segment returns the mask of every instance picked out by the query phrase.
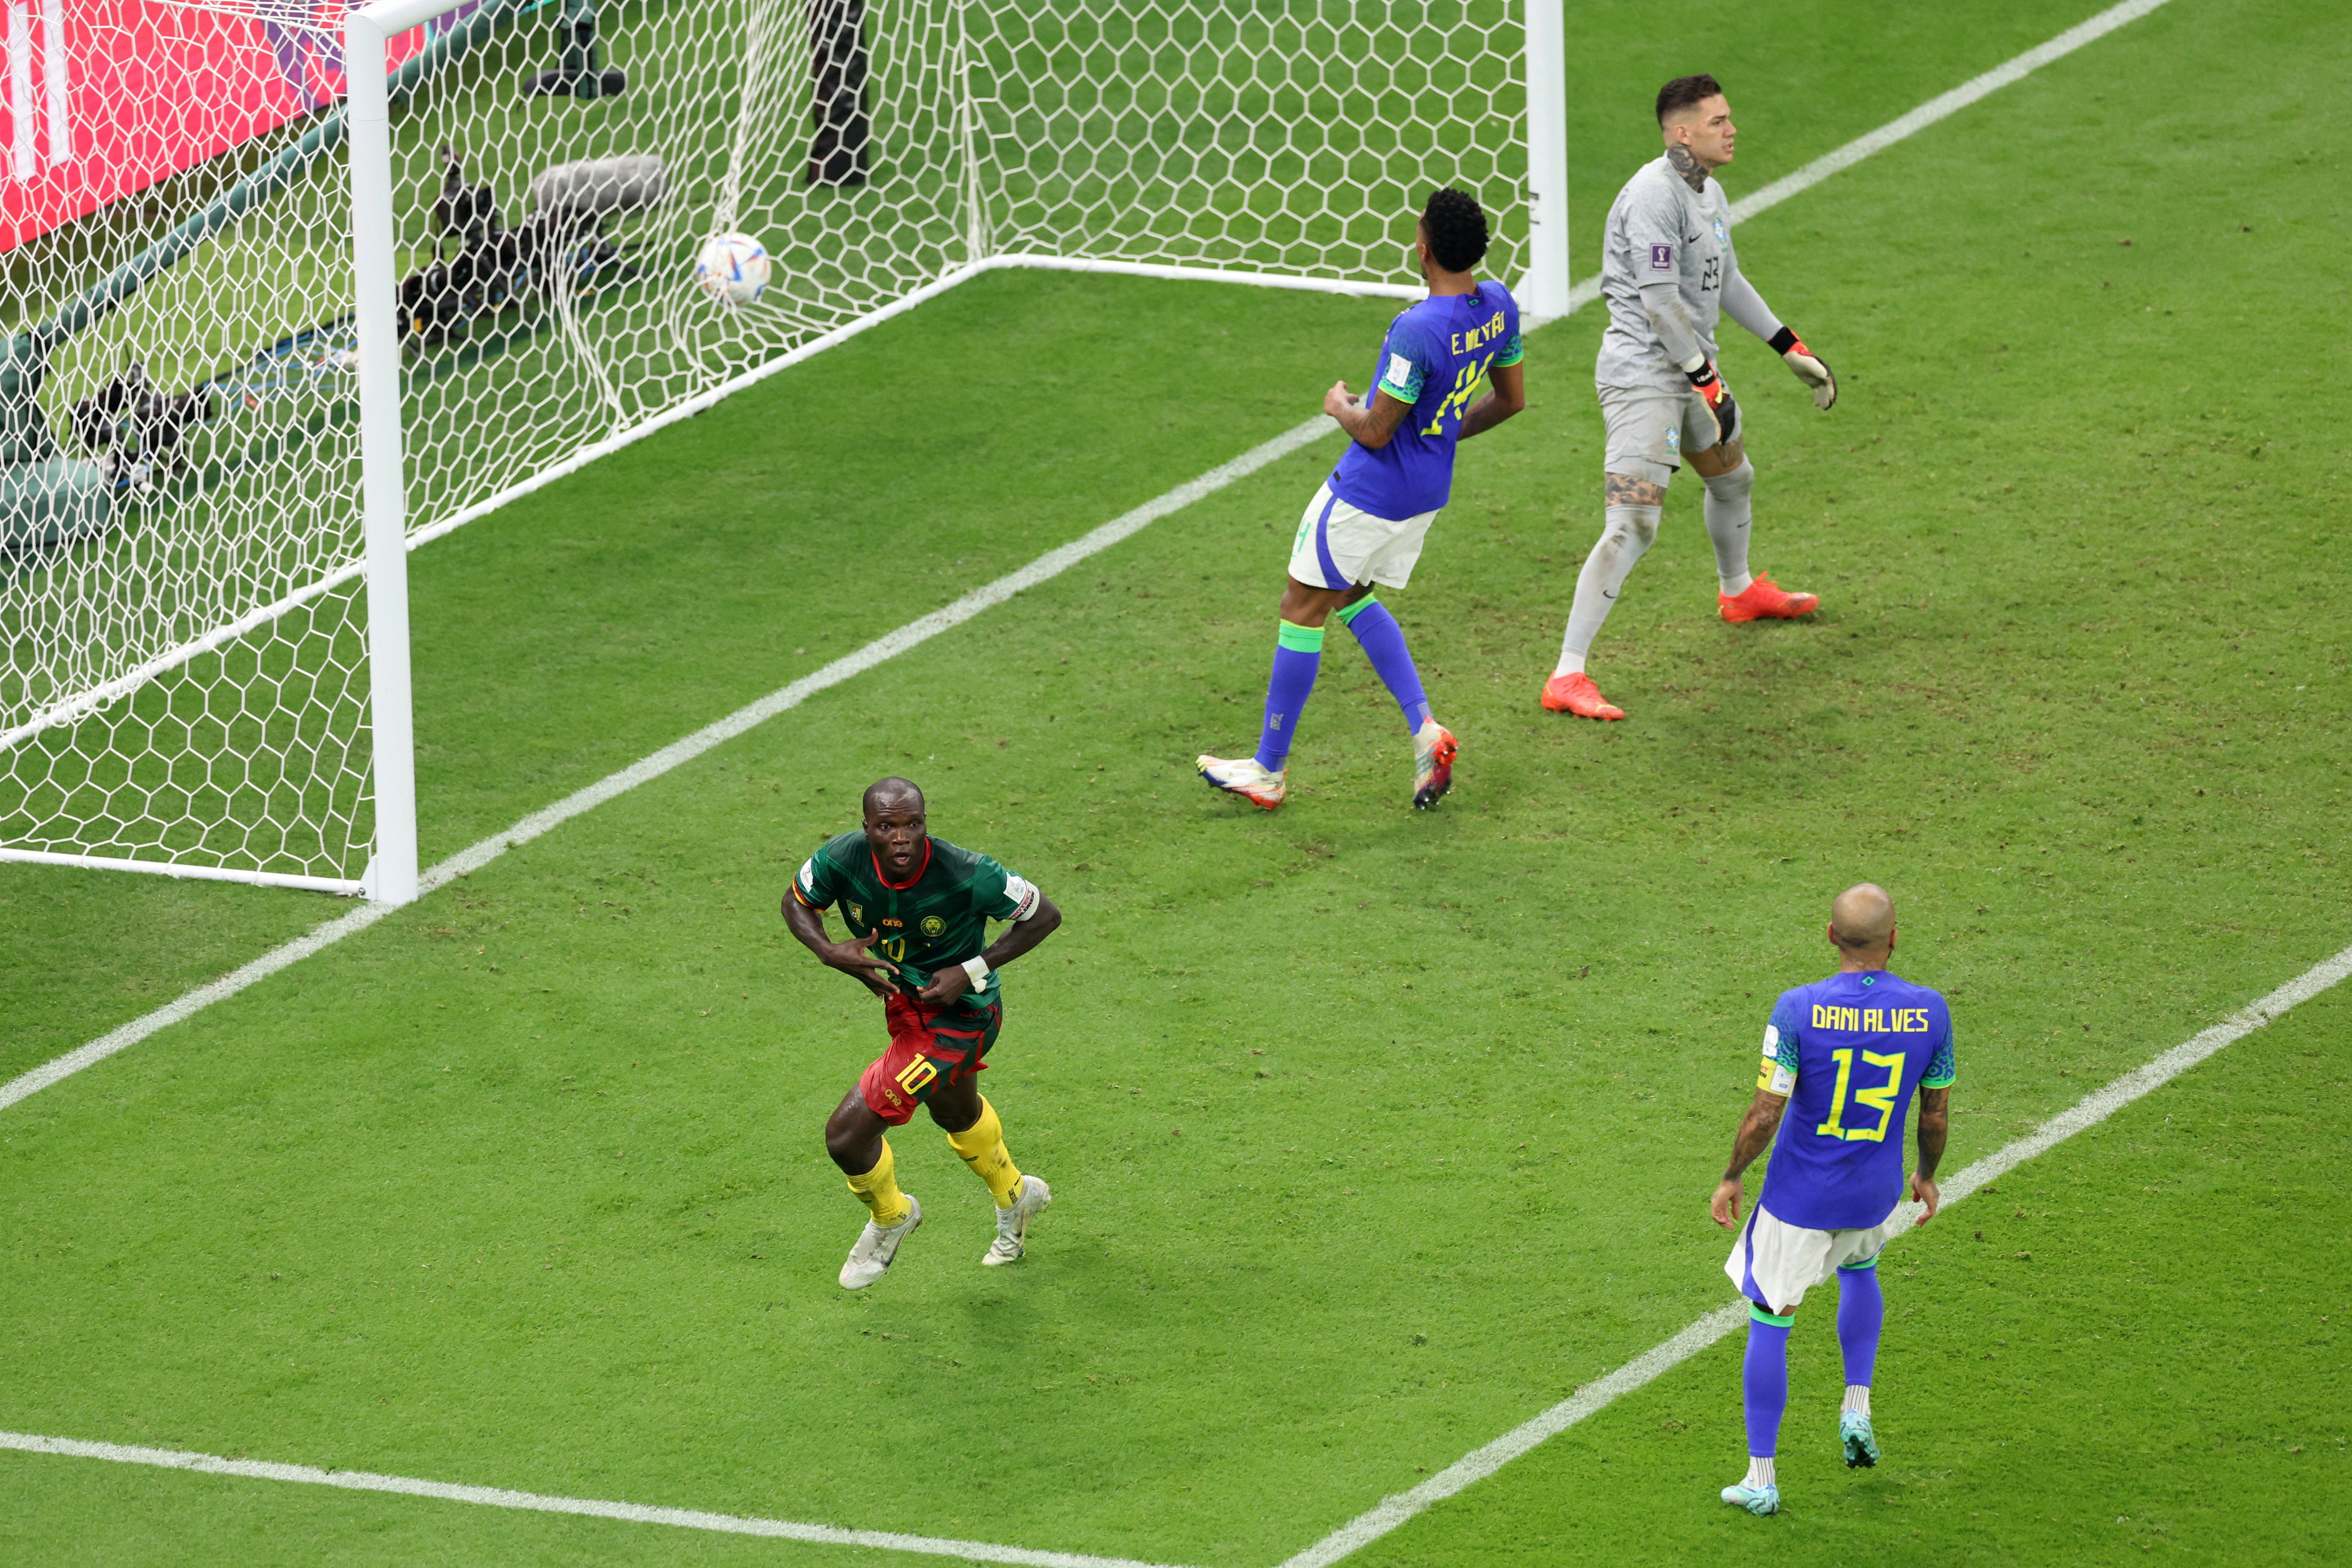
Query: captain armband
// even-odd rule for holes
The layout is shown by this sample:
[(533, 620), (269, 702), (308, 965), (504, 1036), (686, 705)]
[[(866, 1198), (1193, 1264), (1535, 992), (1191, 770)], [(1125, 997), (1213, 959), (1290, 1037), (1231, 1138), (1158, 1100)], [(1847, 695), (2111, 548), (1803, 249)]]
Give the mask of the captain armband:
[(1760, 1091), (1785, 1098), (1792, 1094), (1796, 1075), (1794, 1071), (1780, 1057), (1780, 1036), (1776, 1025), (1768, 1024), (1764, 1036), (1763, 1048), (1757, 1087)]
[(1036, 888), (1021, 876), (1008, 873), (1005, 888), (1006, 895), (1014, 901), (1015, 907), (1009, 918), (1014, 921), (1025, 921), (1036, 914), (1041, 903), (1041, 895)]

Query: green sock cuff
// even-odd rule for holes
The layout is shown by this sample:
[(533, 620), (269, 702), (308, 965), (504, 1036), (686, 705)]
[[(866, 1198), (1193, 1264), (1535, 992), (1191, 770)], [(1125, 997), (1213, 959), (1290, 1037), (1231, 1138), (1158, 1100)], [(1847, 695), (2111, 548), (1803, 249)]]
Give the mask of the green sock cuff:
[(1280, 622), (1278, 636), (1278, 645), (1283, 648), (1304, 653), (1320, 653), (1324, 644), (1325, 629), (1321, 627), (1309, 628), (1297, 625), (1285, 620)]
[(1792, 1327), (1794, 1321), (1793, 1314), (1778, 1315), (1768, 1312), (1761, 1307), (1750, 1302), (1750, 1313), (1752, 1321), (1772, 1326), (1785, 1328)]
[(1354, 603), (1339, 609), (1337, 612), (1337, 617), (1343, 625), (1351, 625), (1354, 617), (1380, 601), (1375, 594), (1370, 594)]
[(1839, 1272), (1846, 1272), (1874, 1271), (1878, 1261), (1878, 1257), (1874, 1256), (1866, 1260), (1840, 1266)]

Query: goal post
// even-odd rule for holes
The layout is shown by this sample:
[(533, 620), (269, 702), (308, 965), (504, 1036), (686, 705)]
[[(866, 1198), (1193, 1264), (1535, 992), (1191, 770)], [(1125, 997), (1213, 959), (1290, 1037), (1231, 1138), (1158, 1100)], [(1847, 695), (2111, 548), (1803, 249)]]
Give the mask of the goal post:
[[(1414, 298), (1412, 219), (1431, 187), (1454, 183), (1478, 196), (1496, 224), (1486, 270), (1512, 284), (1530, 321), (1567, 313), (1569, 246), (1561, 0), (383, 0), (351, 12), (343, 0), (11, 0), (26, 14), (0, 96), (13, 151), (0, 193), (0, 857), (279, 883), (404, 902), (420, 887), (416, 776), (406, 552), (845, 339), (994, 269), (1033, 267)], [(696, 286), (697, 256), (731, 234), (759, 241), (771, 273), (763, 294), (734, 302)]]
[(1524, 0), (1527, 96), (1524, 120), (1528, 166), (1526, 213), (1528, 245), (1525, 267), (1516, 291), (1524, 316), (1532, 321), (1557, 319), (1571, 312), (1569, 227), (1564, 0)]
[(363, 876), (363, 893), (371, 899), (397, 905), (417, 897), (419, 872), (410, 648), (404, 424), (398, 311), (397, 237), (392, 187), (389, 40), (409, 27), (362, 10), (347, 21), (344, 65), (349, 82), (350, 175), (357, 396), (361, 437), (361, 493), (370, 695), (369, 717), (375, 813), (373, 851)]

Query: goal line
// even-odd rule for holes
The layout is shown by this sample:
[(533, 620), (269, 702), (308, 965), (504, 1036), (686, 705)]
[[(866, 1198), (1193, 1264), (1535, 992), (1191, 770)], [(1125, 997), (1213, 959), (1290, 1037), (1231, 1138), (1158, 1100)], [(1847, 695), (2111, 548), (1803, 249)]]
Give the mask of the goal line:
[[(383, 1492), (517, 1510), (573, 1515), (1037, 1568), (1156, 1568), (1135, 1560), (614, 1501), (558, 1497), (510, 1490), (0, 1431), (0, 1449), (173, 1469), (206, 1474)], [(1743, 1302), (1708, 1312), (1669, 1339), (1457, 1461), (1407, 1492), (1393, 1496), (1279, 1564), (1277, 1568), (1328, 1568), (1622, 1397), (1638, 1390), (1735, 1333), (1748, 1314)], [(2352, 947), (2347, 947), (2221, 1021), (2100, 1088), (2030, 1133), (1967, 1166), (1945, 1182), (1947, 1211), (2010, 1171), (2094, 1126), (2352, 975)]]

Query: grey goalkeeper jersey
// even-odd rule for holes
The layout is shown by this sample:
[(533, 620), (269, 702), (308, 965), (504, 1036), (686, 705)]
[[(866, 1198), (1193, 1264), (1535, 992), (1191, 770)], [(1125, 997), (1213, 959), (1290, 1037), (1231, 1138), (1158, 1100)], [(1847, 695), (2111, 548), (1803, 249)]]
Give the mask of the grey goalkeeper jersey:
[(1725, 281), (1738, 267), (1730, 235), (1729, 204), (1721, 185), (1710, 176), (1702, 193), (1693, 193), (1663, 155), (1636, 172), (1618, 193), (1606, 220), (1601, 287), (1611, 315), (1596, 361), (1596, 383), (1602, 387), (1688, 391), (1689, 383), (1651, 326), (1639, 292), (1644, 284), (1673, 281), (1703, 348), (1711, 359), (1717, 355), (1716, 334)]

